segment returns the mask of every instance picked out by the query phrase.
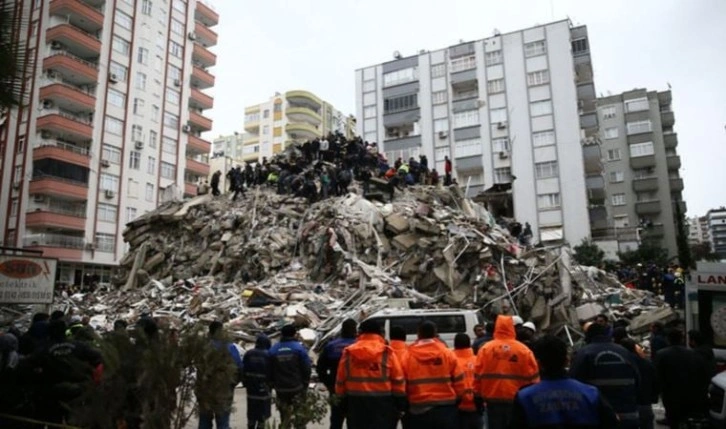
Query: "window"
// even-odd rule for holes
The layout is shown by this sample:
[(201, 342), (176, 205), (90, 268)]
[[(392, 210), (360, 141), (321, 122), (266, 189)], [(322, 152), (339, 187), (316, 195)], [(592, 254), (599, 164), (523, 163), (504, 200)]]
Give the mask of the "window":
[(613, 161), (620, 160), (621, 158), (621, 154), (620, 149), (611, 149), (607, 151), (607, 160), (609, 161)]
[(509, 139), (506, 137), (502, 138), (498, 138), (492, 139), (492, 150), (494, 153), (507, 152), (509, 151)]
[(459, 140), (455, 142), (455, 152), (458, 157), (470, 156), (475, 155), (481, 154), (482, 150), (481, 149), (482, 144), (480, 138), (472, 138), (474, 139)]
[(587, 53), (588, 49), (589, 49), (588, 45), (588, 41), (585, 37), (580, 39), (572, 40), (571, 45), (573, 54)]
[(610, 182), (612, 183), (616, 183), (623, 182), (624, 180), (624, 173), (621, 171), (613, 171), (609, 173)]
[(114, 252), (115, 244), (115, 237), (113, 234), (109, 234), (97, 233), (95, 237), (96, 245), (97, 250), (104, 252)]
[(494, 181), (496, 184), (511, 183), (511, 167), (503, 167), (501, 168), (494, 168)]
[(487, 66), (498, 65), (496, 64), (501, 64), (503, 61), (502, 51), (500, 50), (496, 50), (498, 51), (487, 52), (485, 56), (485, 61)]
[(134, 100), (133, 113), (136, 115), (143, 115), (144, 105), (145, 107), (145, 102), (144, 100), (139, 98), (135, 98)]
[(145, 195), (146, 201), (153, 202), (154, 200), (154, 185), (150, 183), (146, 183), (145, 191)]
[(115, 78), (118, 82), (125, 82), (127, 79), (128, 68), (118, 63), (112, 61), (110, 64), (109, 69), (110, 72)]
[(16, 166), (14, 172), (14, 178), (13, 182), (16, 183), (18, 183), (22, 181), (23, 166)]
[(550, 79), (548, 70), (541, 70), (529, 73), (528, 73), (527, 77), (528, 81), (528, 85), (531, 86), (540, 85), (549, 83)]
[(506, 108), (501, 108), (497, 109), (494, 109), (490, 110), (491, 123), (495, 124), (498, 123), (502, 123), (507, 121), (507, 112)]
[(487, 82), (487, 90), (489, 94), (492, 94), (502, 92), (505, 90), (504, 83), (504, 79), (496, 79)]
[(603, 119), (612, 119), (616, 117), (616, 110), (615, 106), (608, 106), (603, 108), (602, 108), (601, 112), (602, 110)]
[(530, 57), (545, 54), (546, 52), (546, 48), (545, 41), (538, 41), (525, 44), (524, 47), (525, 56)]
[(186, 5), (184, 1), (182, 0), (173, 0), (173, 8), (178, 11), (183, 12), (187, 11), (186, 10)]
[(141, 153), (137, 151), (131, 151), (130, 154), (129, 168), (136, 170), (139, 170), (140, 168)]
[(158, 122), (160, 113), (160, 109), (158, 105), (152, 105), (152, 118), (151, 116), (152, 121), (157, 122)]
[(23, 153), (25, 146), (26, 141), (25, 136), (19, 136), (17, 140), (17, 153)]
[(622, 206), (626, 204), (625, 194), (623, 193), (619, 193), (617, 194), (613, 194), (611, 197), (611, 202), (613, 206)]
[(103, 203), (99, 203), (97, 209), (97, 216), (99, 221), (106, 222), (111, 222), (115, 223), (117, 215), (117, 206), (112, 205)]
[(183, 54), (183, 46), (180, 44), (174, 41), (170, 41), (169, 48), (169, 53), (173, 56), (179, 58), (181, 58)]
[(135, 142), (143, 141), (143, 130), (142, 126), (138, 125), (132, 125), (132, 140)]
[(105, 127), (106, 131), (112, 134), (121, 135), (123, 131), (123, 127), (124, 123), (123, 121), (106, 115), (105, 122)]
[(607, 139), (613, 139), (618, 138), (619, 133), (618, 132), (618, 128), (616, 127), (609, 127), (611, 128), (606, 128), (604, 131), (604, 138)]
[(435, 160), (440, 162), (450, 155), (450, 152), (448, 147), (445, 147), (441, 148), (437, 148), (435, 151)]
[(162, 144), (162, 151), (166, 153), (172, 154), (176, 154), (177, 150), (177, 143), (174, 139), (167, 137), (163, 137)]
[(10, 217), (14, 217), (17, 216), (19, 208), (19, 200), (17, 197), (13, 197), (15, 198), (12, 198), (11, 206)]
[(364, 108), (364, 118), (375, 118), (377, 113), (376, 112), (376, 106), (370, 106)]
[(475, 55), (469, 55), (471, 56), (466, 56), (458, 58), (452, 59), (450, 68), (452, 73), (471, 69), (476, 67), (476, 59)]
[(552, 113), (552, 105), (551, 100), (544, 100), (530, 103), (531, 112), (531, 116), (535, 117), (538, 116), (547, 115)]
[(417, 80), (418, 78), (418, 72), (416, 67), (411, 67), (404, 69), (395, 71), (387, 73), (383, 75), (383, 86), (386, 87), (397, 85)]
[(558, 176), (558, 165), (557, 161), (551, 161), (547, 162), (535, 163), (535, 174), (537, 179), (542, 179), (554, 177)]
[(634, 112), (646, 110), (649, 110), (649, 103), (647, 98), (641, 98), (625, 101), (625, 112)]
[(250, 123), (259, 122), (260, 116), (259, 112), (255, 113), (251, 113), (246, 115), (244, 121), (246, 123)]
[(641, 179), (653, 177), (655, 173), (655, 170), (651, 167), (646, 167), (648, 168), (635, 169), (632, 171), (633, 175), (633, 179)]
[(142, 13), (145, 15), (149, 16), (151, 15), (153, 6), (151, 1), (149, 0), (143, 0), (142, 3)]
[(442, 118), (444, 119), (438, 119), (434, 120), (434, 132), (447, 132), (449, 129), (449, 122), (447, 118)]
[(652, 131), (652, 125), (650, 120), (645, 120), (643, 121), (629, 122), (626, 124), (628, 136), (629, 135), (650, 132)]
[(453, 125), (454, 123), (454, 128), (459, 128), (479, 125), (479, 110), (469, 110), (468, 111), (460, 112), (454, 114)]
[(410, 94), (393, 98), (385, 99), (384, 102), (384, 113), (391, 113), (395, 112), (408, 110), (413, 109), (418, 107), (417, 98), (417, 94)]
[(363, 84), (363, 92), (368, 92), (375, 91), (376, 87), (376, 83), (375, 80), (368, 80), (370, 81), (365, 81)]
[(133, 207), (127, 207), (126, 210), (126, 222), (130, 222), (136, 219), (137, 213), (137, 209)]
[(113, 105), (122, 108), (125, 106), (125, 95), (121, 92), (114, 89), (109, 89), (108, 94), (108, 102)]
[(432, 100), (433, 104), (443, 104), (447, 102), (448, 96), (447, 92), (448, 91), (445, 90), (441, 91), (437, 91), (432, 93)]
[(137, 59), (140, 64), (148, 64), (148, 57), (149, 53), (147, 48), (139, 47), (138, 52)]
[(560, 208), (560, 193), (549, 193), (547, 194), (537, 195), (537, 202), (538, 208), (542, 210)]
[(270, 111), (268, 110), (270, 109), (265, 109), (263, 112), (263, 118), (269, 118)]
[(182, 22), (176, 19), (172, 18), (171, 23), (171, 31), (176, 34), (181, 35), (183, 35), (185, 26)]
[(179, 126), (179, 116), (173, 114), (169, 112), (165, 112), (164, 115), (164, 125), (173, 128), (178, 128)]
[(119, 184), (119, 180), (118, 176), (106, 173), (101, 173), (99, 181), (100, 185), (100, 189), (106, 191), (104, 190), (116, 191)]
[(629, 146), (630, 154), (630, 158), (645, 156), (654, 155), (654, 147), (653, 142), (645, 142), (643, 143), (633, 144)]
[(175, 105), (179, 105), (180, 101), (180, 95), (179, 91), (177, 91), (171, 88), (167, 88), (166, 93), (166, 98), (168, 102)]
[(141, 72), (137, 72), (136, 77), (136, 85), (135, 85), (137, 89), (144, 90), (146, 89), (146, 74), (145, 74)]
[(162, 161), (160, 164), (161, 172), (161, 177), (163, 178), (170, 179), (174, 179), (176, 174), (175, 167), (173, 164), (167, 163)]
[(446, 72), (446, 67), (445, 63), (441, 64), (432, 65), (431, 68), (431, 77), (434, 78), (444, 76)]
[(112, 43), (112, 47), (114, 51), (118, 52), (124, 55), (129, 55), (130, 49), (130, 43), (122, 38), (116, 35), (114, 35)]
[(155, 161), (156, 161), (154, 157), (149, 156), (148, 158), (147, 165), (147, 174), (154, 175), (156, 172), (156, 166)]
[(158, 135), (156, 131), (149, 131), (149, 146), (152, 148), (156, 148), (157, 146), (157, 141)]
[(121, 152), (119, 149), (109, 145), (104, 144), (102, 147), (102, 159), (114, 164), (119, 164), (121, 157)]
[(114, 16), (114, 23), (127, 30), (131, 30), (133, 25), (133, 19), (127, 14), (117, 9)]
[(269, 127), (268, 125), (264, 125), (262, 130), (262, 134), (265, 135), (269, 134)]
[(555, 144), (555, 134), (553, 130), (548, 130), (544, 131), (538, 132), (532, 134), (532, 142), (534, 147), (539, 147), (551, 145)]
[(168, 68), (169, 78), (173, 81), (177, 80), (181, 80), (181, 69), (169, 63)]

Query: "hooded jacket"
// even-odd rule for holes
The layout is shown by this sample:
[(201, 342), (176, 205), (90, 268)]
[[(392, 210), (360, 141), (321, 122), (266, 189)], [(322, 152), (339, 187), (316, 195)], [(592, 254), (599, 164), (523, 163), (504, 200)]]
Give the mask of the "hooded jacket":
[(422, 339), (417, 341), (409, 347), (406, 361), (404, 365), (404, 370), (406, 377), (408, 400), (412, 409), (437, 406), (454, 405), (465, 393), (464, 371), (454, 353), (446, 347), (444, 343), (436, 339)]
[(343, 396), (374, 396), (378, 397), (388, 394), (401, 397), (405, 395), (404, 384), (404, 375), (401, 366), (392, 349), (385, 344), (385, 340), (379, 335), (371, 334), (361, 334), (355, 343), (344, 348), (337, 370), (336, 384), (335, 388), (336, 394)]
[(539, 371), (537, 362), (531, 350), (525, 345), (517, 340), (512, 317), (499, 315), (497, 318), (492, 340), (484, 344), (478, 352), (475, 369), (475, 395), (482, 398), (487, 402), (511, 403), (520, 387), (539, 382)]
[(255, 348), (246, 352), (243, 358), (243, 383), (247, 391), (247, 398), (252, 399), (256, 399), (267, 400), (271, 399), (270, 388), (270, 370), (271, 372), (270, 358), (268, 352), (272, 344), (266, 335), (259, 335), (256, 340)]
[(471, 347), (463, 349), (455, 349), (454, 352), (460, 365), (464, 371), (464, 381), (465, 389), (463, 397), (458, 408), (463, 411), (467, 411), (471, 412), (476, 411), (476, 408), (474, 400), (474, 371), (476, 362), (476, 358)]
[(405, 362), (408, 350), (408, 346), (405, 341), (399, 340), (390, 340), (390, 346), (397, 358), (401, 365)]
[(282, 337), (279, 342), (272, 347), (269, 352), (272, 372), (271, 376), (272, 384), (278, 393), (291, 394), (306, 391), (310, 380), (311, 372), (311, 361), (307, 351), (301, 343), (293, 338), (287, 337)]

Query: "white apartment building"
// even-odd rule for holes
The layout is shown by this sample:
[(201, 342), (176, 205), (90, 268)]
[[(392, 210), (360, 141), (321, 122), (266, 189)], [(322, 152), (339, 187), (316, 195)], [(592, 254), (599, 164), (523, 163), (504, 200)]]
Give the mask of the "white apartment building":
[(721, 208), (709, 210), (706, 215), (709, 241), (710, 241), (712, 251), (718, 255), (719, 259), (726, 260), (726, 207), (719, 207)]
[[(535, 241), (577, 243), (590, 235), (589, 199), (603, 197), (599, 146), (595, 144), (588, 155), (582, 149), (588, 146), (588, 137), (597, 133), (597, 119), (587, 36), (585, 27), (571, 28), (569, 21), (561, 21), (432, 51), (423, 51), (415, 55), (356, 70), (357, 131), (365, 140), (381, 144), (391, 162), (399, 157), (407, 159), (424, 153), (442, 176), (445, 156), (452, 160), (455, 177), (460, 185), (468, 187), (470, 196), (492, 194), (497, 198), (483, 198), (495, 214), (514, 215), (518, 221), (531, 223)], [(593, 186), (598, 192), (594, 195), (585, 175), (595, 173)]]
[(44, 256), (58, 258), (58, 281), (78, 284), (86, 274), (97, 274), (104, 283), (125, 252), (122, 234), (125, 224), (169, 199), (196, 193), (195, 181), (209, 174), (208, 157), (212, 145), (200, 137), (202, 132), (209, 131), (213, 122), (202, 113), (213, 105), (213, 98), (203, 91), (214, 86), (214, 77), (206, 70), (216, 64), (216, 56), (207, 49), (217, 43), (217, 34), (210, 28), (218, 23), (218, 14), (199, 0), (47, 0), (16, 2), (17, 11), (23, 14), (28, 30), (19, 36), (28, 48), (23, 93), (28, 95), (23, 105), (10, 111), (9, 119), (0, 127), (0, 205), (7, 209), (0, 217), (0, 240), (4, 245), (41, 251)]

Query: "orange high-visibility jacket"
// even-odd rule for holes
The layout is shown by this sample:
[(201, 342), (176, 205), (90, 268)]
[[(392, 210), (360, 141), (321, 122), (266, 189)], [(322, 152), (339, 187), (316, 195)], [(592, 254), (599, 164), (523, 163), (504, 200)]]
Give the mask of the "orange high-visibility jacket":
[(492, 340), (484, 344), (478, 352), (475, 369), (475, 395), (482, 397), (487, 402), (512, 402), (519, 389), (526, 385), (539, 382), (539, 374), (538, 365), (532, 352), (527, 346), (516, 340), (516, 336), (512, 316), (497, 316), (496, 324)]
[(338, 367), (335, 391), (337, 395), (346, 396), (373, 396), (380, 397), (388, 395), (405, 397), (404, 374), (400, 364), (392, 349), (386, 345), (385, 340), (380, 335), (372, 334), (361, 334), (355, 343), (346, 347), (343, 351)]
[(403, 366), (406, 377), (406, 383), (408, 402), (412, 407), (421, 406), (454, 405), (457, 400), (463, 396), (465, 388), (464, 379), (464, 372), (452, 351), (448, 349), (444, 343), (436, 339), (423, 339), (416, 342), (409, 346), (406, 361)]
[(394, 353), (397, 357), (399, 362), (403, 365), (405, 361), (408, 350), (408, 346), (405, 341), (397, 340), (391, 340), (389, 345), (393, 349)]
[(476, 409), (474, 398), (474, 377), (476, 358), (471, 347), (464, 349), (455, 349), (454, 353), (460, 365), (464, 371), (464, 379), (465, 389), (463, 397), (458, 408), (463, 411), (475, 411)]

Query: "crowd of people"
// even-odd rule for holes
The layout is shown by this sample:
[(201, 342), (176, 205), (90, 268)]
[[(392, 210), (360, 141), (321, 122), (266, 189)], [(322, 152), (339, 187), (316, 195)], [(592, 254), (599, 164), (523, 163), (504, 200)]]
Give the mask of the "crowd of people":
[(684, 309), (685, 301), (685, 273), (683, 269), (676, 265), (672, 264), (667, 267), (663, 268), (653, 263), (642, 264), (640, 263), (633, 267), (620, 265), (615, 268), (615, 273), (618, 277), (619, 281), (628, 287), (636, 289), (646, 290), (652, 292), (657, 295), (663, 296), (667, 304), (673, 308)]

